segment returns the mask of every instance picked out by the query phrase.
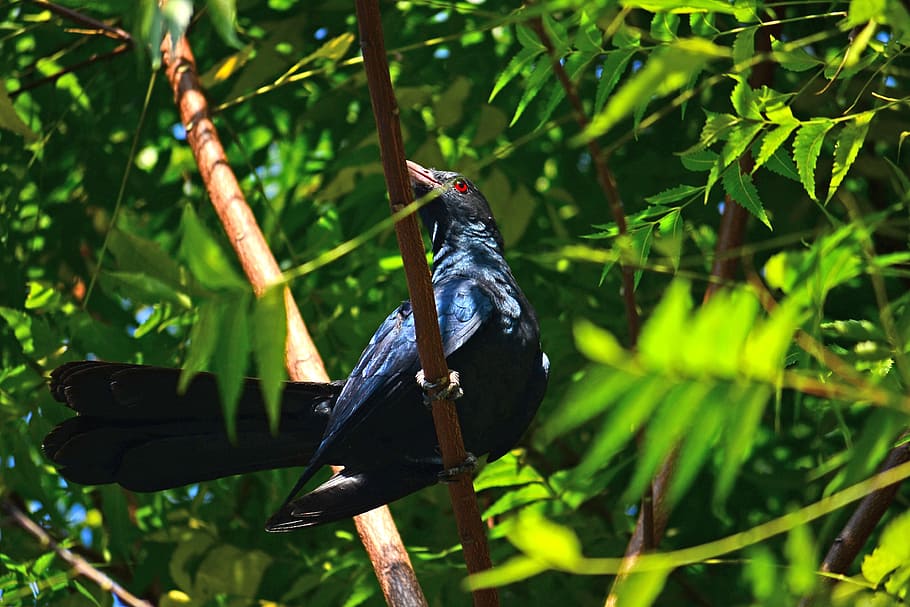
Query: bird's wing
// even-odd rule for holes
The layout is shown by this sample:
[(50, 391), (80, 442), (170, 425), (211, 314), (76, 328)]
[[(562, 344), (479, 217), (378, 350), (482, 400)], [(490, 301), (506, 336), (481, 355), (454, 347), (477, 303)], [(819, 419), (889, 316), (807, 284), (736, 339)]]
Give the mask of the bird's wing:
[[(415, 375), (420, 367), (412, 311), (409, 301), (404, 303), (386, 319), (375, 333), (349, 378), (333, 409), (323, 442), (304, 474), (304, 483), (325, 462), (321, 459), (337, 442), (374, 412), (382, 409), (383, 403), (392, 402), (403, 395), (404, 391), (413, 390), (417, 396)], [(460, 348), (479, 330), (492, 314), (493, 302), (475, 280), (467, 279), (452, 280), (435, 287), (435, 295), (444, 352), (447, 357)], [(419, 400), (415, 400), (415, 406), (419, 406)]]

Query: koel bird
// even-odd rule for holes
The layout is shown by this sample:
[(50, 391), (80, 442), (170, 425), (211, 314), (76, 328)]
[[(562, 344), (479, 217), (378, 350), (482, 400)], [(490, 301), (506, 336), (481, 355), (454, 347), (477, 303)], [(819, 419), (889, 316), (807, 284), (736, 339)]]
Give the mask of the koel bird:
[[(44, 452), (68, 481), (84, 484), (116, 483), (136, 491), (155, 491), (241, 473), (293, 466), (306, 466), (296, 487), (265, 529), (283, 531), (345, 519), (398, 499), (441, 480), (443, 470), (432, 415), (415, 377), (420, 369), (411, 305), (406, 300), (381, 323), (346, 381), (327, 383), (288, 382), (284, 388), (278, 434), (270, 433), (257, 380), (247, 378), (238, 407), (236, 442), (228, 440), (214, 376), (199, 373), (184, 394), (176, 392), (180, 370), (127, 364), (86, 361), (65, 364), (52, 372), (50, 387), (54, 397), (79, 413), (52, 430), (44, 440)], [(444, 351), (449, 368), (458, 373), (463, 395), (456, 403), (466, 449), (474, 455), (497, 459), (517, 444), (537, 410), (546, 389), (550, 362), (541, 350), (538, 319), (503, 257), (503, 241), (485, 197), (471, 182), (457, 173), (427, 169), (408, 161), (411, 183), (416, 197), (434, 197), (418, 211), (432, 241), (433, 261), (432, 280)], [(342, 465), (345, 469), (300, 498), (295, 495), (325, 465)]]

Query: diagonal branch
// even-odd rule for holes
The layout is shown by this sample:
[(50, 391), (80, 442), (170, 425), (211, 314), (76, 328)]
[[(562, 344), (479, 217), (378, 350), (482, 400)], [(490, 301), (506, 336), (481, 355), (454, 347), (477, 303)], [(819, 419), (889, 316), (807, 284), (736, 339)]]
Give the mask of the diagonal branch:
[[(281, 282), (281, 272), (249, 207), (228, 162), (209, 113), (209, 108), (200, 85), (191, 48), (184, 36), (173, 47), (169, 35), (161, 46), (167, 75), (195, 158), (208, 193), (255, 292), (260, 295), (271, 285)], [(426, 605), (408, 555), (386, 506), (355, 517), (356, 527), (369, 556), (388, 604), (399, 606)], [(288, 335), (286, 345), (286, 362), (290, 377), (295, 380), (328, 381), (327, 374), (289, 289), (285, 287)]]
[[(367, 81), (378, 132), (382, 163), (389, 192), (392, 213), (413, 202), (399, 120), (399, 110), (390, 78), (378, 0), (356, 0), (355, 4)], [(445, 360), (423, 240), (414, 213), (396, 222), (395, 228), (403, 260), (415, 323), (418, 352), (425, 377), (435, 380), (448, 377), (449, 371)], [(470, 473), (466, 471), (447, 484), (469, 573), (475, 573), (492, 567), (484, 529), (473, 488)], [(464, 463), (466, 456), (455, 404), (448, 400), (434, 400), (432, 411), (444, 467), (451, 470)], [(498, 594), (494, 588), (474, 591), (474, 605), (498, 605)]]
[(46, 531), (32, 520), (9, 499), (4, 498), (0, 505), (20, 527), (38, 540), (41, 545), (51, 550), (61, 559), (72, 567), (74, 572), (90, 580), (104, 590), (116, 596), (121, 602), (130, 607), (152, 607), (151, 603), (132, 594), (111, 578), (93, 566), (83, 558), (62, 546)]

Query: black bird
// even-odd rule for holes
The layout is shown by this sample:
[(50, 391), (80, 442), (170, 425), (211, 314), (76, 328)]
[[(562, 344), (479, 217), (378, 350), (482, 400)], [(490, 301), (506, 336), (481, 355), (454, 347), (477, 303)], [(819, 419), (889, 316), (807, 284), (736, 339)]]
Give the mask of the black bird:
[[(278, 435), (269, 433), (257, 380), (246, 379), (237, 417), (237, 442), (232, 444), (226, 434), (214, 376), (199, 373), (182, 396), (175, 391), (180, 370), (86, 361), (61, 366), (51, 374), (51, 393), (79, 414), (53, 429), (44, 440), (44, 451), (66, 479), (83, 484), (117, 483), (132, 490), (153, 491), (240, 473), (306, 464), (303, 474), (285, 504), (267, 523), (268, 531), (284, 531), (347, 518), (395, 500), (439, 481), (443, 470), (431, 414), (415, 376), (420, 369), (410, 303), (406, 300), (380, 325), (346, 382), (326, 383), (288, 382), (284, 390)], [(538, 319), (503, 258), (503, 242), (486, 199), (472, 183), (457, 173), (429, 169), (407, 162), (416, 197), (436, 196), (418, 211), (431, 236), (434, 257), (432, 280), (447, 366), (458, 373), (463, 394), (456, 402), (467, 451), (494, 460), (516, 445), (537, 410), (546, 389), (549, 363), (540, 346)], [(345, 469), (312, 491), (295, 499), (296, 494), (324, 465), (342, 465)]]

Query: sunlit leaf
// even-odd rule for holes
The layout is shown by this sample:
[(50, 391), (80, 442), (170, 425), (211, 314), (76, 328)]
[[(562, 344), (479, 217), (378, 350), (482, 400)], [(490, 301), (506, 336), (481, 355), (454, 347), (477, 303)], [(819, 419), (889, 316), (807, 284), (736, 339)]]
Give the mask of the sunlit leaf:
[(816, 163), (826, 134), (834, 126), (834, 122), (824, 119), (802, 124), (797, 131), (793, 149), (793, 157), (798, 169), (801, 181), (806, 191), (813, 200), (817, 200), (815, 189), (815, 173)]
[(843, 180), (856, 158), (862, 146), (869, 129), (870, 123), (874, 114), (870, 112), (866, 112), (859, 115), (842, 129), (838, 136), (835, 148), (834, 159), (834, 164), (825, 202), (828, 203)]

